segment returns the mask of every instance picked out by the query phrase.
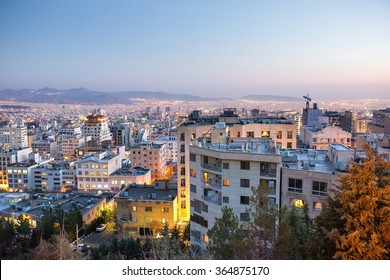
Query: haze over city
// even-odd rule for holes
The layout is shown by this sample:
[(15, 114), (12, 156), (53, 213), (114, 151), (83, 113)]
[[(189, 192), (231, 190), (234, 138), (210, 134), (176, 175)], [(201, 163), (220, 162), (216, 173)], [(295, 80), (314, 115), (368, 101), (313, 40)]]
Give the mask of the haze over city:
[(42, 88), (46, 86), (62, 89), (85, 87), (92, 90), (109, 92), (135, 90), (190, 94), (206, 97), (225, 97), (236, 98), (250, 94), (269, 94), (300, 97), (305, 93), (324, 98), (389, 98), (390, 89), (390, 1), (219, 1), (1, 1), (0, 9), (0, 89)]

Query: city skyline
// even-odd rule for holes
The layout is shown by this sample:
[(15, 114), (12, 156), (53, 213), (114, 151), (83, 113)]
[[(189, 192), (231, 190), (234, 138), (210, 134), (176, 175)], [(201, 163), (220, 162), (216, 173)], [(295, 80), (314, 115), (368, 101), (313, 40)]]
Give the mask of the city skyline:
[(249, 94), (280, 95), (300, 97), (308, 92), (313, 96), (371, 98), (384, 98), (389, 96), (390, 88), (390, 19), (387, 15), (390, 10), (390, 3), (386, 1), (326, 1), (317, 2), (301, 1), (297, 2), (279, 1), (269, 3), (254, 1), (246, 1), (239, 4), (233, 1), (142, 1), (117, 1), (113, 4), (100, 1), (66, 1), (3, 1), (0, 5), (0, 37), (3, 43), (0, 47), (0, 89), (41, 88), (48, 86), (61, 89), (82, 87), (107, 92), (131, 90), (156, 91), (204, 96), (237, 98)]

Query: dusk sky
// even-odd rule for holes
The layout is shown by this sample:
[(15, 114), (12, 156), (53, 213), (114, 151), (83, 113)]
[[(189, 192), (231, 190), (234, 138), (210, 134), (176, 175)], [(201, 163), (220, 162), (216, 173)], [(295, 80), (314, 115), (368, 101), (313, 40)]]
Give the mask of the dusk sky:
[(249, 94), (271, 94), (293, 96), (301, 96), (307, 93), (316, 97), (342, 97), (353, 96), (366, 98), (373, 97), (390, 98), (390, 0), (344, 1), (262, 1), (198, 0), (112, 1), (0, 0), (0, 89), (40, 88), (47, 86), (62, 89), (81, 87), (103, 91), (145, 90), (219, 97), (237, 97)]

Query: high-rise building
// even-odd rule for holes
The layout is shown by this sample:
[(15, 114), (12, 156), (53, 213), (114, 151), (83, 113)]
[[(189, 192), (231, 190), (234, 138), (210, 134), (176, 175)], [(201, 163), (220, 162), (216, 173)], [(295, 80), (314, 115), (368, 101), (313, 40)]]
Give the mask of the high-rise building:
[(109, 126), (112, 136), (113, 141), (114, 139), (114, 144), (118, 146), (125, 146), (126, 148), (130, 148), (131, 144), (131, 127), (130, 123), (126, 122), (128, 123), (115, 123)]
[(82, 127), (82, 132), (84, 136), (91, 136), (91, 140), (102, 141), (108, 140), (112, 140), (112, 136), (108, 125), (107, 118), (100, 109), (95, 111), (92, 114), (87, 116), (83, 126)]
[(26, 148), (24, 149), (18, 149), (0, 153), (0, 189), (3, 190), (8, 190), (8, 178), (7, 167), (10, 165), (15, 163), (27, 161), (29, 157), (29, 154), (33, 152), (31, 148)]
[[(210, 142), (211, 138), (218, 139), (213, 133), (218, 133), (212, 128), (221, 126), (226, 128), (226, 132), (218, 132), (223, 134), (219, 136), (219, 143), (222, 145), (233, 140), (250, 140), (254, 141), (270, 139), (275, 143), (275, 146), (282, 148), (296, 148), (296, 128), (293, 121), (283, 118), (265, 117), (241, 119), (231, 110), (226, 110), (222, 116), (202, 116), (201, 111), (194, 111), (189, 115), (189, 120), (179, 125), (177, 129), (178, 153), (178, 160), (177, 164), (178, 176), (178, 198), (179, 202), (178, 219), (185, 222), (190, 220), (189, 212), (190, 204), (189, 196), (182, 194), (188, 194), (190, 191), (190, 168), (189, 164), (190, 160), (189, 147), (190, 143), (201, 138), (203, 142)], [(221, 122), (222, 120), (227, 122)]]
[(173, 162), (177, 162), (177, 157), (178, 153), (177, 148), (177, 137), (175, 136), (159, 136), (153, 140), (153, 143), (158, 144), (166, 144), (167, 146), (168, 160)]
[(222, 207), (226, 206), (233, 209), (234, 214), (239, 218), (240, 222), (248, 221), (250, 217), (246, 210), (249, 206), (250, 198), (253, 194), (251, 187), (257, 187), (261, 184), (265, 184), (268, 188), (268, 195), (270, 203), (279, 205), (280, 187), (280, 175), (281, 157), (278, 150), (271, 139), (257, 140), (237, 140), (230, 142), (224, 141), (222, 145), (219, 138), (220, 133), (224, 134), (225, 128), (213, 128), (211, 133), (218, 137), (210, 143), (200, 141), (189, 146), (189, 163), (190, 189), (191, 195), (182, 189), (177, 196), (186, 197), (191, 197), (191, 244), (193, 249), (206, 248), (208, 241), (207, 231), (214, 226), (216, 218), (222, 218)]
[(303, 118), (301, 114), (299, 113), (297, 113), (294, 117), (294, 121), (296, 128), (296, 135), (300, 135), (300, 129), (302, 126), (302, 122)]
[(373, 111), (372, 129), (372, 133), (383, 133), (386, 135), (390, 135), (390, 108), (387, 108), (383, 110), (377, 110)]
[(313, 108), (309, 108), (307, 107), (303, 109), (303, 113), (302, 120), (304, 126), (310, 126), (314, 125), (318, 123), (318, 116), (319, 118), (322, 114), (322, 110), (320, 109), (318, 109), (317, 103), (313, 103)]
[(13, 123), (3, 125), (0, 129), (0, 149), (5, 150), (10, 150), (20, 148), (24, 148), (28, 147), (27, 128), (24, 124), (23, 120), (19, 117), (14, 125)]

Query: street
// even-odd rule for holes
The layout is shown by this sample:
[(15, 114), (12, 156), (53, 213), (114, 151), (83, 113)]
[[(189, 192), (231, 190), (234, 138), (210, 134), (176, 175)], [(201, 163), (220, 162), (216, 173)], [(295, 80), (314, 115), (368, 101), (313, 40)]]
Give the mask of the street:
[(114, 228), (115, 223), (112, 222), (107, 224), (107, 226), (105, 230), (101, 232), (94, 232), (89, 235), (81, 240), (80, 243), (93, 247), (98, 247), (102, 244), (104, 244), (108, 245), (111, 243), (111, 239), (115, 236), (117, 236), (117, 234), (115, 234), (115, 226)]

